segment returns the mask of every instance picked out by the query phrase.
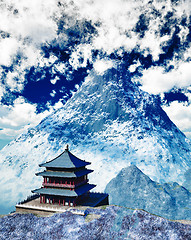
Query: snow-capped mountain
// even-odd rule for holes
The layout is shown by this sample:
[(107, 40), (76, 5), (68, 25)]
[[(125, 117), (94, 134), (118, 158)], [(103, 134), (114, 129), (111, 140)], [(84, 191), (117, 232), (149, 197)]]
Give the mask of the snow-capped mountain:
[(191, 219), (191, 193), (185, 188), (181, 186), (175, 182), (167, 183), (160, 184), (152, 180), (141, 171), (134, 165), (128, 167), (121, 170), (118, 175), (107, 184), (105, 191), (109, 194), (110, 204), (118, 205), (130, 208), (134, 208), (143, 209), (149, 212), (166, 218), (175, 220), (180, 219)]
[(170, 120), (160, 106), (160, 102), (152, 96), (138, 88), (120, 68), (120, 72), (114, 68), (109, 70), (103, 75), (98, 75), (94, 72), (91, 72), (82, 85), (69, 101), (68, 100), (64, 107), (58, 110), (43, 120), (39, 125), (34, 128), (30, 129), (8, 145), (0, 152), (1, 165), (0, 174), (1, 187), (0, 191), (1, 195), (1, 204), (15, 205), (15, 201), (17, 201), (29, 194), (31, 189), (40, 185), (41, 179), (35, 176), (35, 172), (39, 171), (38, 164), (49, 160), (64, 151), (65, 145), (69, 144), (71, 152), (84, 160), (92, 162), (91, 168), (94, 169), (94, 173), (90, 174), (90, 181), (98, 185), (97, 189), (103, 190), (108, 182), (124, 167), (134, 164), (139, 168), (153, 180), (161, 182), (174, 181), (181, 183), (184, 181), (184, 172), (191, 168), (190, 153), (190, 143), (184, 135)]

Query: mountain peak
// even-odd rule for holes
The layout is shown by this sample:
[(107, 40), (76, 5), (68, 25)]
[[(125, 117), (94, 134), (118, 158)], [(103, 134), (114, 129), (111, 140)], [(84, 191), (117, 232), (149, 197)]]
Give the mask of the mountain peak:
[(125, 177), (133, 175), (135, 176), (136, 175), (144, 175), (144, 174), (136, 165), (132, 164), (131, 165), (127, 167), (122, 169), (119, 174), (119, 176), (121, 172), (121, 175)]
[(109, 194), (110, 204), (118, 205), (130, 208), (134, 208), (143, 209), (151, 213), (155, 214), (171, 219), (190, 219), (191, 213), (191, 193), (186, 189), (175, 182), (161, 184), (157, 182), (153, 181), (134, 165), (124, 168), (120, 171), (118, 175), (109, 182), (106, 187), (105, 192)]
[(136, 165), (132, 164), (130, 166), (123, 170), (129, 170), (133, 172), (142, 172)]
[[(151, 179), (140, 170), (136, 165), (133, 164), (128, 167), (122, 169), (116, 177), (117, 178), (112, 179), (111, 182), (115, 182), (115, 181), (123, 185), (123, 181), (126, 184), (132, 185), (137, 184), (135, 185), (139, 186), (150, 183), (151, 181)], [(109, 183), (108, 184), (109, 186)]]

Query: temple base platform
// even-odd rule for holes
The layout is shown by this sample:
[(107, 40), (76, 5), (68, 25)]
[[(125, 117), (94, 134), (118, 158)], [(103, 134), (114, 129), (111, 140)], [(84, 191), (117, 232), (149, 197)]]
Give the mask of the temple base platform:
[(16, 212), (19, 213), (31, 213), (39, 215), (47, 216), (55, 213), (61, 213), (67, 211), (69, 211), (75, 214), (83, 215), (85, 209), (89, 207), (97, 207), (105, 205), (109, 205), (108, 198), (108, 194), (91, 192), (87, 198), (83, 199), (83, 201), (78, 205), (74, 207), (75, 206), (66, 206), (60, 205), (57, 203), (52, 204), (46, 203), (40, 203), (40, 197), (38, 196), (32, 200), (24, 201), (16, 205)]

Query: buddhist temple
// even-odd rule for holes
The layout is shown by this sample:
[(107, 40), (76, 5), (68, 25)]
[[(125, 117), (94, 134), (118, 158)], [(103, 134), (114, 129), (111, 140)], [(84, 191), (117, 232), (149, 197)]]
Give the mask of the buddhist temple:
[[(80, 159), (72, 154), (69, 150), (67, 144), (65, 151), (57, 157), (50, 161), (43, 163), (38, 166), (43, 167), (47, 169), (41, 172), (35, 174), (38, 176), (42, 176), (43, 180), (42, 187), (31, 191), (41, 196), (39, 200), (41, 204), (56, 204), (64, 206), (73, 206), (73, 207), (81, 205), (92, 205), (92, 202), (94, 202), (93, 206), (98, 206), (108, 204), (108, 194), (99, 193), (101, 194), (91, 193), (90, 195), (90, 190), (97, 186), (93, 184), (89, 184), (88, 174), (94, 171), (86, 168), (91, 163)], [(92, 198), (97, 199), (96, 201), (92, 201)]]

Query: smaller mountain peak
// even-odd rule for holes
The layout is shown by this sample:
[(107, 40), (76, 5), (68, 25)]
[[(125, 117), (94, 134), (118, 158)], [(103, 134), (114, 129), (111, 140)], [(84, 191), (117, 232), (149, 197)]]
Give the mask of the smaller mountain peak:
[(132, 164), (128, 167), (128, 168), (132, 170), (135, 170), (138, 171), (136, 170), (140, 171), (140, 170), (136, 165)]
[(132, 182), (132, 179), (138, 178), (136, 179), (138, 179), (142, 178), (140, 179), (147, 178), (145, 179), (149, 178), (135, 165), (133, 164), (127, 167), (122, 169), (116, 177), (117, 179), (118, 177), (121, 178), (121, 177), (127, 181)]
[(128, 167), (123, 169), (126, 170), (124, 171), (131, 173), (129, 172), (133, 173), (131, 172), (135, 173), (139, 173), (138, 174), (142, 173), (142, 172), (136, 165), (132, 164)]

